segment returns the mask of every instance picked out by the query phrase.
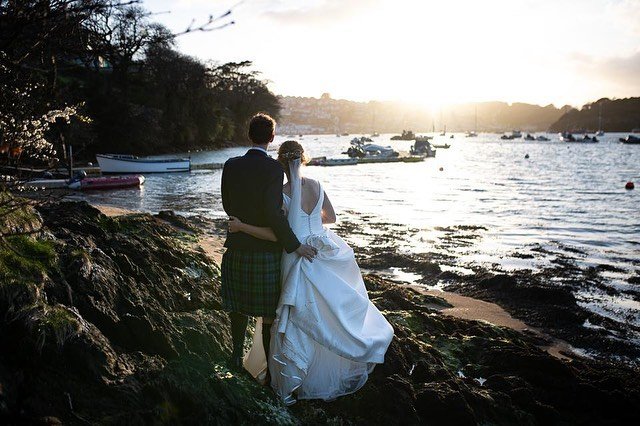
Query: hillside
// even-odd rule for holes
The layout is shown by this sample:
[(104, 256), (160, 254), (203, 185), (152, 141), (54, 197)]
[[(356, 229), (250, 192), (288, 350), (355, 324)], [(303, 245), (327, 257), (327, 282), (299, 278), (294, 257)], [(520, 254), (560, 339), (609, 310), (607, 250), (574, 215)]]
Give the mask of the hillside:
[(563, 109), (558, 109), (552, 105), (542, 106), (523, 103), (488, 102), (460, 104), (445, 107), (437, 111), (424, 107), (396, 102), (361, 102), (333, 99), (325, 93), (321, 98), (301, 97), (279, 97), (281, 116), (278, 129), (282, 133), (363, 133), (398, 133), (403, 129), (410, 129), (419, 132), (440, 131), (445, 128), (451, 132), (463, 132), (475, 129), (477, 113), (477, 130), (484, 132), (500, 132), (518, 129), (529, 131), (544, 131), (563, 114)]
[(602, 125), (601, 130), (608, 132), (629, 132), (633, 129), (640, 128), (640, 97), (617, 99), (612, 100), (607, 98), (603, 98), (592, 103), (584, 105), (580, 110), (576, 109), (571, 109), (550, 126), (550, 131), (558, 132), (565, 131), (594, 131), (598, 130), (599, 118), (600, 114)]

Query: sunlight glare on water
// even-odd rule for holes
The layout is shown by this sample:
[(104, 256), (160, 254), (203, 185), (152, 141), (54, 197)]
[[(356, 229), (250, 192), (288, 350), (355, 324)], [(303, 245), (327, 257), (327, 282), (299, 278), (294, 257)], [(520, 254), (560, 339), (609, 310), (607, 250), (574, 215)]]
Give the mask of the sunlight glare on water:
[[(557, 135), (550, 135), (550, 142), (516, 140), (503, 142), (497, 134), (482, 134), (476, 139), (457, 134), (454, 139), (436, 137), (435, 143), (451, 143), (451, 149), (437, 149), (437, 156), (418, 163), (398, 163), (332, 167), (308, 167), (305, 175), (321, 181), (339, 213), (357, 221), (361, 215), (373, 216), (371, 220), (401, 225), (421, 230), (411, 246), (417, 252), (428, 250), (430, 242), (437, 238), (439, 228), (467, 225), (484, 227), (472, 261), (504, 264), (508, 268), (530, 267), (532, 262), (525, 259), (503, 259), (505, 254), (533, 244), (559, 244), (585, 251), (584, 262), (605, 263), (629, 267), (639, 254), (640, 221), (638, 192), (625, 190), (624, 183), (633, 178), (640, 180), (640, 146), (621, 145), (617, 140), (623, 134), (609, 134), (596, 144), (569, 144), (558, 141)], [(98, 203), (151, 212), (168, 209), (187, 214), (201, 214), (212, 217), (224, 216), (220, 200), (220, 170), (166, 175), (148, 175), (143, 189), (81, 194), (77, 196)], [(320, 136), (307, 135), (300, 139), (310, 156), (342, 157), (352, 137)], [(221, 163), (230, 157), (243, 154), (247, 149), (235, 147), (218, 151), (191, 153), (193, 163)], [(400, 151), (408, 151), (412, 141), (390, 141), (390, 135), (382, 135), (373, 141), (378, 144), (389, 145)], [(274, 148), (287, 138), (277, 136)]]

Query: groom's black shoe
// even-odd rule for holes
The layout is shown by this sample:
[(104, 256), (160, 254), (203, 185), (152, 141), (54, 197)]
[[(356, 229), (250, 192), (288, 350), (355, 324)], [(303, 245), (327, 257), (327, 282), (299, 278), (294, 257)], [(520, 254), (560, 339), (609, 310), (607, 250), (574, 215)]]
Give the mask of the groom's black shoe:
[(243, 371), (243, 347), (238, 344), (233, 349), (231, 356), (229, 360), (230, 368), (236, 371)]
[(243, 370), (243, 360), (241, 356), (232, 355), (230, 359), (230, 368), (234, 370), (239, 371)]

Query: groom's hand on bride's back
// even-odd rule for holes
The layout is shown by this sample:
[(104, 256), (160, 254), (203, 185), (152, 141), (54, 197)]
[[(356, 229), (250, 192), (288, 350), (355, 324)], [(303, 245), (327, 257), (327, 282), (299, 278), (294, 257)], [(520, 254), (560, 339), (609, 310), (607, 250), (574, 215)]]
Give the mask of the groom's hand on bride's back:
[(309, 245), (305, 244), (301, 244), (296, 251), (297, 254), (302, 257), (312, 262), (314, 257), (316, 256), (318, 252), (317, 249)]

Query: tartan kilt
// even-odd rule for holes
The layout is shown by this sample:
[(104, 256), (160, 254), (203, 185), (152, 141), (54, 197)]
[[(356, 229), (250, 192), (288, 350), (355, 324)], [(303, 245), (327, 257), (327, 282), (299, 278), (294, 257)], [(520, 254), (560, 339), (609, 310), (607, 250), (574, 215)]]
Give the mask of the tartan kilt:
[(275, 317), (275, 312), (277, 308), (281, 290), (281, 264), (282, 252), (269, 252), (227, 249), (222, 258), (221, 269), (221, 292), (224, 309), (231, 312), (238, 312), (249, 316), (262, 317)]

